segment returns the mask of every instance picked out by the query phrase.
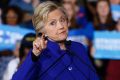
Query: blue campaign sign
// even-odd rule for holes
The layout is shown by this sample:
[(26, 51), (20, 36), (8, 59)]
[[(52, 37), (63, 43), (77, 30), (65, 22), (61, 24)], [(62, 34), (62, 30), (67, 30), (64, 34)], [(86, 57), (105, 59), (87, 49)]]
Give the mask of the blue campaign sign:
[(106, 59), (120, 59), (120, 32), (112, 31), (113, 32), (105, 31), (96, 31), (94, 34), (94, 44), (93, 42), (94, 46), (94, 51), (95, 49), (94, 53), (95, 51), (94, 56), (95, 58)]
[(70, 40), (82, 43), (86, 48), (87, 48), (89, 44), (90, 43), (88, 42), (93, 40), (93, 34), (94, 30), (93, 25), (92, 23), (87, 23), (86, 26), (81, 27), (76, 29), (73, 29), (69, 30), (68, 35), (68, 40)]
[(87, 42), (87, 38), (85, 34), (82, 33), (84, 32), (78, 29), (74, 29), (69, 31), (67, 40), (70, 40), (82, 43), (85, 47), (86, 46), (88, 45)]
[(28, 29), (21, 28), (18, 26), (12, 26), (4, 25), (0, 25), (0, 50), (8, 49), (13, 50), (15, 46), (15, 44), (17, 40), (21, 40), (24, 35), (31, 32), (36, 33), (32, 30), (28, 30)]
[(120, 5), (112, 4), (111, 7), (112, 16), (115, 21), (119, 21), (118, 20), (120, 17)]

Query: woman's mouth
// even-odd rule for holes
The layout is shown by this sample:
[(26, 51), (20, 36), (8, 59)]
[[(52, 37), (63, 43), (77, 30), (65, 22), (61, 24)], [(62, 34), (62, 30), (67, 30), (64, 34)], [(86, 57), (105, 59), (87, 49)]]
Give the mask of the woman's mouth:
[(65, 34), (66, 32), (67, 31), (64, 31), (60, 32), (60, 34)]

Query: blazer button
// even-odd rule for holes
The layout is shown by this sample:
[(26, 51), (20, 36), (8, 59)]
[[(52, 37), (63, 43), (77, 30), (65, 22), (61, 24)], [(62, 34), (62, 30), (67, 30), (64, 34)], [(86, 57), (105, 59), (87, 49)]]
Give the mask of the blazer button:
[(68, 70), (71, 71), (72, 69), (72, 67), (68, 67)]

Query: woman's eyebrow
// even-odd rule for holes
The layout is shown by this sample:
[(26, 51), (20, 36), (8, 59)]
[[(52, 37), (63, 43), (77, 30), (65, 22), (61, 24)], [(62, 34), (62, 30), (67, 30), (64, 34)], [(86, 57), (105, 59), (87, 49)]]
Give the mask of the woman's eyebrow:
[(50, 20), (46, 21), (48, 22), (57, 21), (55, 20), (57, 19), (52, 19)]
[[(58, 20), (56, 19), (51, 19), (49, 20), (47, 21), (49, 22)], [(63, 15), (58, 18), (58, 19), (65, 18), (65, 16)]]

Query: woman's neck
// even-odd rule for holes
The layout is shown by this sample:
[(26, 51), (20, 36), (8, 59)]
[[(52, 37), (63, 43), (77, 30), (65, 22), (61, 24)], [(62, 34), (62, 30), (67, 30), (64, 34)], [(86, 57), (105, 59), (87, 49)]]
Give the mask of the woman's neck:
[(62, 43), (58, 43), (60, 47), (61, 50), (66, 50), (66, 47), (64, 42), (60, 42)]
[(102, 24), (106, 23), (106, 21), (107, 17), (103, 16), (102, 16), (100, 17), (99, 18), (101, 23), (104, 23)]

